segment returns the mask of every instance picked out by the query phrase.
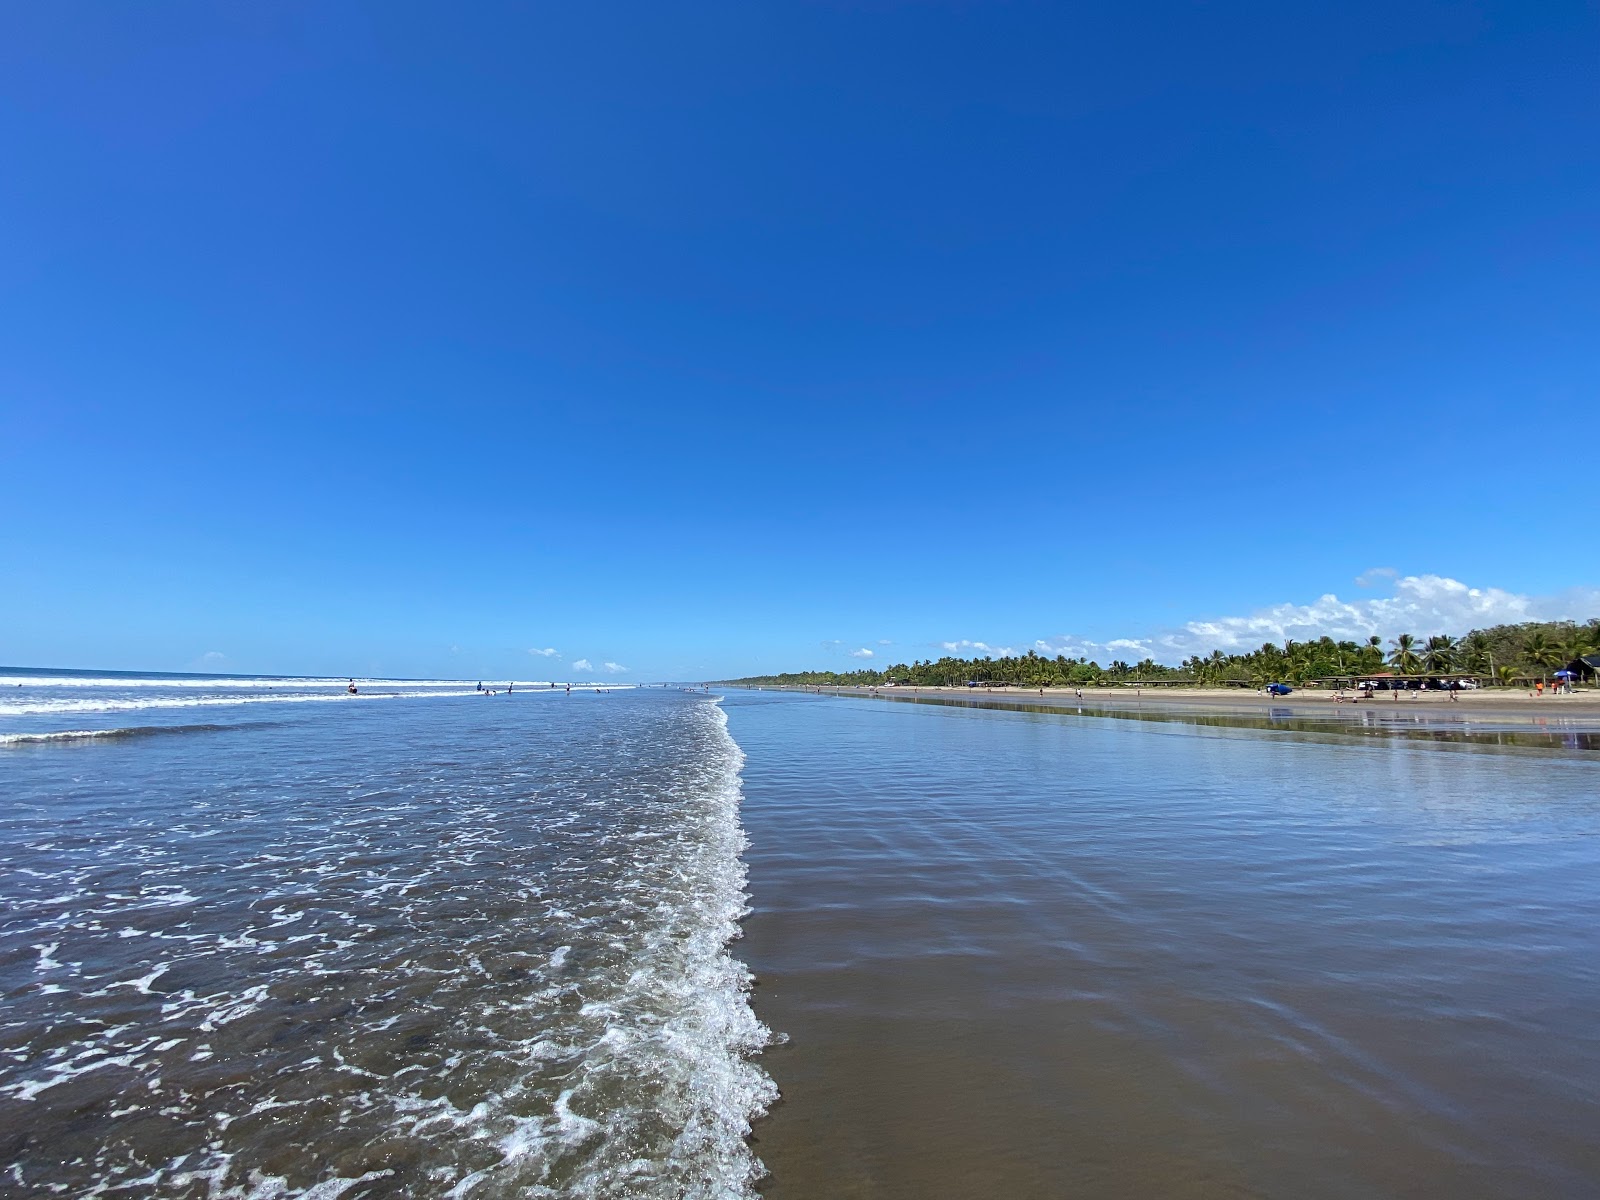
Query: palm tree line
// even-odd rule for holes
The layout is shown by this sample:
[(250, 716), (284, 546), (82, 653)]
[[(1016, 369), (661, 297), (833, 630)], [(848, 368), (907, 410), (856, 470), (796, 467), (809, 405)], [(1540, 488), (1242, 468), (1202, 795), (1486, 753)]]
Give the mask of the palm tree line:
[(1386, 671), (1398, 676), (1471, 676), (1502, 685), (1536, 677), (1548, 680), (1553, 671), (1600, 651), (1600, 617), (1583, 624), (1564, 622), (1503, 625), (1472, 631), (1459, 638), (1443, 634), (1422, 637), (1402, 632), (1386, 642), (1376, 634), (1361, 641), (1323, 638), (1301, 642), (1267, 643), (1247, 653), (1193, 655), (1174, 668), (1147, 658), (1133, 664), (1118, 659), (1103, 667), (1086, 657), (1043, 656), (1031, 650), (1025, 654), (967, 659), (951, 657), (845, 672), (816, 671), (752, 677), (728, 682), (776, 685), (863, 685), (958, 686), (970, 681), (1036, 687), (1083, 686), (1135, 682), (1262, 686), (1269, 682), (1299, 683), (1374, 675)]

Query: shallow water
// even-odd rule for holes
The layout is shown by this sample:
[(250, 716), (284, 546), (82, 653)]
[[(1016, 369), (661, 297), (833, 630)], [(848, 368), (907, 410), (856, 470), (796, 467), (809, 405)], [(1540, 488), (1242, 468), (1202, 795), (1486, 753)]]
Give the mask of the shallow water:
[(746, 1001), (747, 972), (724, 949), (744, 906), (737, 772), (742, 760), (710, 698), (636, 692), (480, 696), (459, 686), (364, 688), (361, 699), (284, 680), (274, 701), (213, 688), (116, 680), (93, 685), (31, 682), (4, 715), (0, 753), (0, 995), (0, 1189), (19, 1194), (210, 1196), (742, 1196), (759, 1168), (744, 1139), (750, 1118), (772, 1098), (771, 1082), (747, 1060), (766, 1040)]
[(757, 1014), (792, 1039), (763, 1058), (784, 1099), (756, 1129), (770, 1197), (1589, 1196), (1600, 1194), (1600, 773), (1592, 752), (1529, 751), (1292, 727), (1268, 721), (1160, 720), (738, 692), (726, 701), (731, 731), (747, 753), (745, 814), (754, 909), (740, 953), (758, 974)]
[[(353, 700), (340, 682), (36, 677), (0, 701), (0, 1193), (209, 1197), (550, 1196), (840, 1197), (1596, 1196), (1600, 1163), (1600, 763), (1564, 730), (1457, 729), (1255, 713), (1247, 716), (875, 701), (736, 691), (722, 704), (672, 691), (481, 696), (456, 682), (365, 681)], [(743, 959), (760, 974), (753, 1013)]]

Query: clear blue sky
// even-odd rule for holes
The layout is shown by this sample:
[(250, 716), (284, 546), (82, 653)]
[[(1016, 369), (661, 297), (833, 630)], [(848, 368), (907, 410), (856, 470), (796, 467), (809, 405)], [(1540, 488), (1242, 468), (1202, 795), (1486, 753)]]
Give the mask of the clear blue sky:
[(1538, 597), (1594, 583), (1600, 321), (1600, 15), (1588, 3), (1122, 4), (87, 4), (55, 0), (0, 12), (0, 661), (36, 665), (559, 677), (579, 658), (649, 679), (738, 673), (928, 656), (945, 639), (1017, 645), (1064, 634), (1102, 642), (1339, 592), (1375, 565)]

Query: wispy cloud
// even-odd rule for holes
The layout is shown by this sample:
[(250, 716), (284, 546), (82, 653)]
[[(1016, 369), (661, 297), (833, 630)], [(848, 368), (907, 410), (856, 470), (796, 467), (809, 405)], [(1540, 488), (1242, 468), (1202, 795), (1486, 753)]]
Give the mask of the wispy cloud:
[(850, 651), (850, 656), (854, 658), (863, 659), (869, 659), (874, 657), (874, 651), (865, 647)]
[(554, 648), (531, 648), (527, 651), (530, 655), (544, 657), (544, 658), (561, 657), (560, 652)]
[(607, 661), (602, 664), (604, 671), (613, 674), (624, 673), (628, 671), (627, 667), (621, 664), (611, 661)]
[(1379, 566), (1368, 569), (1355, 578), (1354, 582), (1360, 588), (1370, 588), (1385, 582), (1394, 580), (1399, 577), (1399, 573), (1395, 568)]
[(571, 665), (574, 671), (589, 672), (593, 670), (593, 667), (589, 660), (581, 658), (574, 661)]
[(189, 664), (190, 670), (205, 671), (210, 671), (218, 669), (228, 662), (228, 656), (221, 651), (211, 650), (203, 654)]
[(893, 645), (893, 641), (890, 639), (879, 639), (877, 644), (881, 646), (888, 646)]
[(1015, 654), (1014, 647), (988, 644), (982, 641), (961, 639), (938, 643), (939, 647), (952, 654), (961, 654), (967, 652), (974, 652), (979, 656), (1004, 657)]

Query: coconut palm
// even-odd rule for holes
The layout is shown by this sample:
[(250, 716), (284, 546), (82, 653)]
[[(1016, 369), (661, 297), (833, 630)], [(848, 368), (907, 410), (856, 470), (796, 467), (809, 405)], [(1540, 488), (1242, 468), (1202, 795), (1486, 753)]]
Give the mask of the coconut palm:
[(1514, 682), (1517, 673), (1516, 668), (1510, 665), (1501, 665), (1495, 668), (1495, 673), (1501, 685), (1505, 686), (1509, 686)]
[(1563, 639), (1560, 645), (1561, 652), (1569, 663), (1594, 652), (1595, 648), (1590, 628), (1585, 626), (1574, 626)]
[(1562, 650), (1551, 642), (1547, 634), (1542, 630), (1534, 630), (1524, 643), (1523, 656), (1532, 665), (1540, 670), (1541, 679), (1547, 679), (1548, 671), (1560, 666), (1565, 660)]
[(1397, 636), (1391, 643), (1392, 648), (1388, 656), (1388, 662), (1401, 674), (1414, 674), (1419, 670), (1421, 663), (1416, 651), (1416, 638), (1407, 632)]
[(1436, 635), (1429, 637), (1422, 656), (1426, 670), (1435, 673), (1445, 673), (1452, 670), (1457, 652), (1456, 640), (1447, 635)]
[(1466, 666), (1471, 670), (1482, 673), (1490, 664), (1491, 644), (1487, 635), (1480, 631), (1474, 631), (1463, 640), (1460, 647)]

